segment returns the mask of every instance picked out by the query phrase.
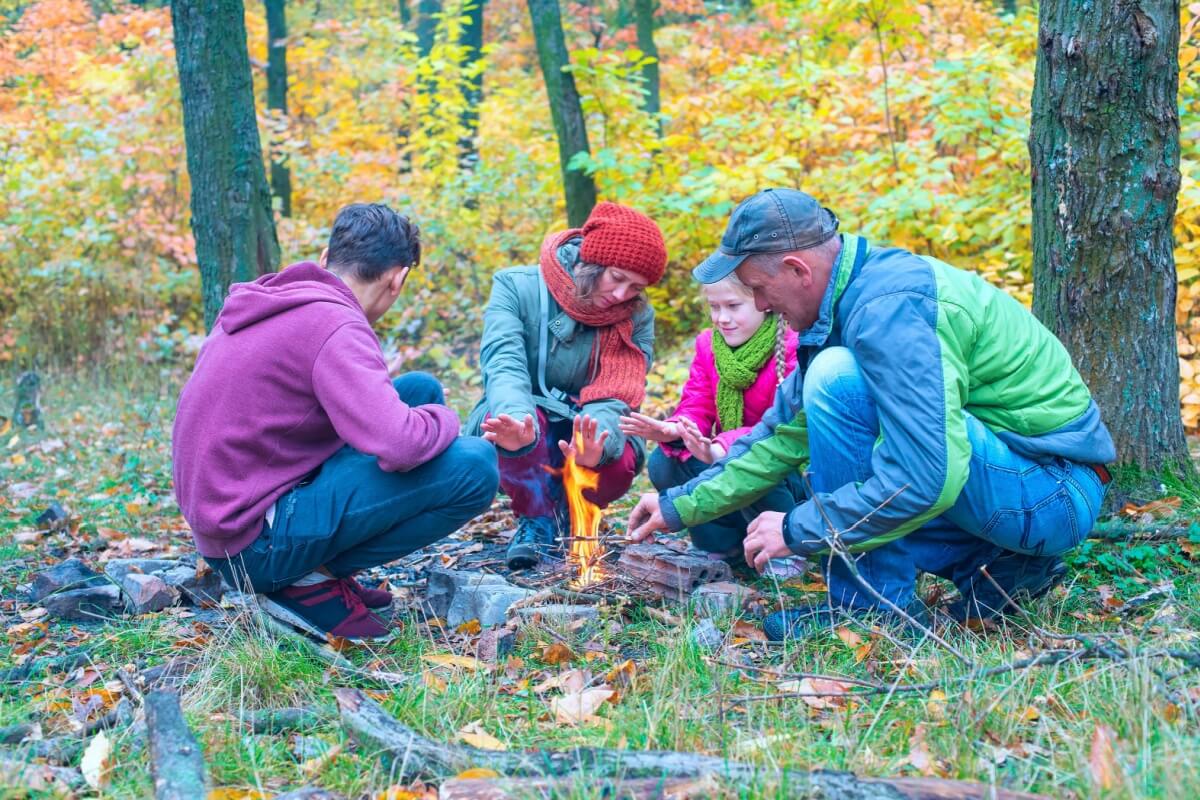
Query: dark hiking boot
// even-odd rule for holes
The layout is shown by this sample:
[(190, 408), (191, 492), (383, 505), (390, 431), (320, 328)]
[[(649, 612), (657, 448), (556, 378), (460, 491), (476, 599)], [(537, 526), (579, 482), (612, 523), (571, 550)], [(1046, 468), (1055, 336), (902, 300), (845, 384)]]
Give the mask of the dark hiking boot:
[(344, 580), (332, 579), (317, 584), (305, 586), (289, 586), (279, 591), (261, 596), (262, 607), (270, 615), (323, 640), (329, 635), (350, 639), (373, 639), (385, 637), (390, 633), (386, 623), (367, 609), (363, 602)]
[(382, 589), (365, 587), (351, 575), (340, 579), (348, 584), (350, 588), (362, 601), (365, 606), (372, 609), (389, 607), (393, 600), (391, 593)]
[(549, 517), (519, 517), (515, 531), (506, 552), (506, 560), (509, 569), (514, 571), (528, 569), (537, 565), (541, 557), (551, 554), (557, 548), (557, 529), (553, 519)]
[[(856, 620), (865, 625), (884, 624), (896, 629), (906, 636), (919, 637), (923, 632), (899, 615), (887, 609), (854, 609), (832, 608), (825, 602), (772, 612), (764, 620), (763, 628), (769, 640), (777, 642), (804, 639), (822, 632), (827, 632), (848, 621)], [(921, 625), (928, 627), (930, 620), (924, 605), (915, 600), (905, 611)]]
[(969, 619), (992, 620), (1005, 615), (1017, 614), (1021, 611), (1004, 597), (1004, 593), (1018, 603), (1042, 597), (1063, 581), (1068, 569), (1059, 556), (1029, 556), (1010, 552), (993, 560), (987, 567), (989, 575), (1004, 591), (1000, 592), (990, 579), (977, 571), (964, 586), (960, 586), (960, 597), (950, 603), (946, 614), (962, 624)]

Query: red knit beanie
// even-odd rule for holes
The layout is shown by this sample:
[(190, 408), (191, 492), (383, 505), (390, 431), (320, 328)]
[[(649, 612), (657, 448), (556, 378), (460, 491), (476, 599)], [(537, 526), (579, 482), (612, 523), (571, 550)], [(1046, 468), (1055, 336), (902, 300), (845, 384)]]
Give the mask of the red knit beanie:
[(663, 237), (658, 225), (645, 215), (628, 207), (609, 202), (602, 202), (595, 206), (582, 228), (583, 239), (579, 258), (584, 262), (628, 271), (643, 277), (650, 284), (656, 284), (663, 276), (667, 259), (667, 254)]

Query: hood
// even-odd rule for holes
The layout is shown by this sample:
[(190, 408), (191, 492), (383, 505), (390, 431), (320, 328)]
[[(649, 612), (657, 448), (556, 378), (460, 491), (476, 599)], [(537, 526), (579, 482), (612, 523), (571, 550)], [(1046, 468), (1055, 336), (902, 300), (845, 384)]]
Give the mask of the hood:
[(339, 304), (355, 310), (365, 317), (365, 313), (352, 292), (337, 276), (313, 262), (298, 262), (279, 272), (262, 276), (252, 283), (234, 283), (216, 322), (230, 334), (303, 305), (322, 302)]

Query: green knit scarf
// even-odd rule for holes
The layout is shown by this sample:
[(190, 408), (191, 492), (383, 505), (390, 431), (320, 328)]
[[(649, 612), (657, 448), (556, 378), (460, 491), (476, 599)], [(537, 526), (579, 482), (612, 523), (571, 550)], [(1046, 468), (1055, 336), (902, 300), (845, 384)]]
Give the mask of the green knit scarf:
[(724, 432), (744, 426), (744, 391), (755, 382), (762, 367), (774, 354), (778, 321), (777, 315), (770, 314), (748, 340), (736, 348), (730, 348), (718, 330), (713, 330), (712, 347), (719, 379), (716, 396), (716, 406), (721, 427)]

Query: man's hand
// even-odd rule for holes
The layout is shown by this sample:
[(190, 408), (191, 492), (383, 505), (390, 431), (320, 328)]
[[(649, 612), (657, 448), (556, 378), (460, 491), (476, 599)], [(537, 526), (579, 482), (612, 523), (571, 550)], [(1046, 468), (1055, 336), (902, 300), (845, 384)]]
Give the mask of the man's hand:
[(609, 431), (603, 431), (597, 437), (598, 422), (585, 413), (574, 417), (571, 443), (559, 440), (559, 446), (564, 456), (570, 458), (573, 453), (576, 464), (593, 469), (600, 463), (604, 452), (604, 444), (609, 435)]
[(675, 422), (664, 422), (636, 412), (632, 412), (627, 416), (620, 416), (619, 421), (619, 427), (622, 433), (628, 436), (636, 436), (649, 440), (659, 442), (667, 442), (674, 441), (680, 438), (678, 427)]
[(780, 512), (768, 511), (760, 514), (749, 524), (744, 542), (745, 561), (753, 568), (760, 573), (765, 569), (770, 559), (794, 554), (784, 541), (783, 526), (786, 514)]
[(691, 454), (705, 464), (710, 464), (726, 455), (723, 447), (712, 439), (703, 435), (693, 420), (682, 418), (679, 425), (681, 437), (685, 445)]
[(635, 543), (653, 543), (655, 531), (667, 532), (668, 528), (662, 515), (660, 507), (659, 493), (648, 493), (642, 495), (637, 505), (631, 513), (628, 525), (628, 538)]
[(490, 417), (481, 424), (484, 439), (507, 451), (516, 451), (533, 443), (536, 437), (532, 415), (526, 415), (523, 421), (519, 422), (508, 414), (502, 414), (495, 417)]

